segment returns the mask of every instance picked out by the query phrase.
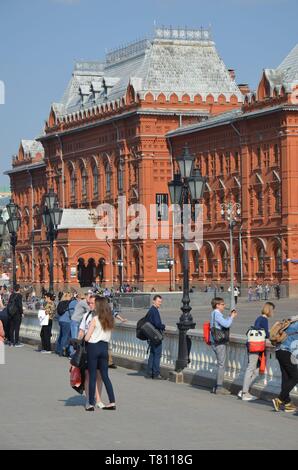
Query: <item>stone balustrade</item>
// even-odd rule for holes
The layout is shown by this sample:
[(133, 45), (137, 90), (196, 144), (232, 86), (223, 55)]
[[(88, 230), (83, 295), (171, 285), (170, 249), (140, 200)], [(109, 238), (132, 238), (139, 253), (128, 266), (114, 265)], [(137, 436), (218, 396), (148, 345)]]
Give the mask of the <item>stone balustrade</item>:
[[(112, 350), (117, 363), (123, 364), (127, 367), (140, 370), (148, 360), (147, 348), (147, 342), (141, 341), (136, 338), (135, 323), (117, 323), (112, 338)], [(203, 385), (210, 385), (214, 380), (216, 372), (216, 361), (212, 348), (204, 343), (202, 331), (190, 330), (188, 335), (192, 341), (189, 367), (185, 371), (186, 381), (192, 384)], [(247, 355), (244, 336), (232, 335), (228, 349), (225, 380), (229, 386), (235, 387), (235, 391), (241, 387), (247, 363)], [(259, 376), (254, 387), (254, 393), (265, 398), (279, 393), (280, 389), (281, 375), (279, 366), (275, 356), (274, 348), (269, 348), (267, 356), (267, 368), (264, 375)], [(178, 331), (174, 328), (168, 327), (165, 334), (161, 364), (163, 373), (167, 374), (174, 369), (178, 353)], [(40, 328), (36, 313), (30, 313), (25, 315), (21, 328), (21, 337), (24, 342), (35, 343), (40, 341)], [(53, 321), (52, 342), (57, 340), (59, 329), (58, 321)], [(298, 396), (298, 386), (293, 393)]]

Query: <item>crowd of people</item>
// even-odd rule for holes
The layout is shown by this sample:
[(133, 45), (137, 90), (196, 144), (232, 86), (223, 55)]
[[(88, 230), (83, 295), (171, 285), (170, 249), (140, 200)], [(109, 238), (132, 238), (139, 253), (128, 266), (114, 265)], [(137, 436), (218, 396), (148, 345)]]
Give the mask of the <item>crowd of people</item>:
[[(112, 291), (108, 288), (98, 291), (93, 288), (80, 295), (75, 292), (60, 292), (57, 299), (49, 292), (43, 292), (43, 298), (38, 315), (41, 327), (41, 354), (52, 354), (51, 336), (54, 317), (58, 318), (59, 332), (55, 347), (55, 353), (61, 357), (68, 357), (71, 361), (76, 354), (78, 344), (84, 341), (86, 345), (86, 358), (82, 367), (83, 386), (86, 396), (86, 411), (92, 411), (96, 408), (116, 410), (114, 390), (108, 372), (109, 367), (115, 367), (110, 349), (111, 335), (114, 327), (115, 319), (124, 322), (128, 321), (121, 316)], [(281, 370), (282, 380), (280, 395), (272, 401), (275, 411), (295, 412), (298, 408), (291, 402), (290, 393), (298, 383), (298, 367), (293, 348), (298, 342), (298, 316), (292, 318), (284, 329), (283, 340), (276, 343), (276, 357)], [(217, 395), (230, 395), (230, 391), (224, 386), (225, 366), (230, 335), (230, 330), (239, 313), (234, 309), (225, 317), (225, 303), (223, 298), (215, 297), (212, 301), (212, 309), (209, 325), (210, 330), (208, 343), (216, 356), (217, 364), (217, 376), (211, 392)], [(268, 348), (270, 338), (269, 319), (274, 316), (275, 304), (267, 300), (254, 324), (253, 329), (264, 334), (264, 347), (263, 351), (250, 349), (248, 344), (248, 364), (244, 376), (243, 386), (237, 397), (243, 401), (249, 402), (258, 399), (249, 391), (264, 365), (266, 344)], [(24, 313), (22, 295), (18, 284), (10, 295), (4, 287), (0, 287), (0, 341), (5, 341), (8, 346), (22, 347), (19, 339), (20, 327)], [(155, 380), (164, 380), (160, 368), (162, 352), (162, 340), (165, 328), (160, 315), (160, 309), (163, 300), (161, 295), (156, 294), (153, 299), (153, 303), (146, 315), (146, 321), (160, 333), (161, 338), (158, 342), (148, 339), (149, 356), (145, 378)], [(101, 397), (103, 383), (107, 391), (110, 404), (104, 405)], [(191, 340), (187, 338), (188, 355), (191, 349)]]

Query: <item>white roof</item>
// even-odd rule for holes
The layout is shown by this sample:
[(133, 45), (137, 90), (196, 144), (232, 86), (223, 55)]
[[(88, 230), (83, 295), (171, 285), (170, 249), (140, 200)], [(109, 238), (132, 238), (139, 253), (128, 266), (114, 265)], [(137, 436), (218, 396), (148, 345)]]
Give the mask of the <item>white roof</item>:
[(265, 74), (270, 84), (272, 94), (275, 88), (280, 89), (283, 85), (287, 93), (288, 92), (291, 92), (298, 83), (298, 43), (279, 66), (275, 69), (265, 69)]
[(61, 223), (58, 230), (65, 229), (80, 229), (80, 228), (84, 229), (88, 228), (90, 229), (94, 229), (94, 225), (90, 217), (90, 211), (86, 209), (63, 209), (63, 213)]
[[(100, 104), (121, 99), (125, 94), (130, 82), (142, 99), (148, 91), (157, 96), (160, 92), (168, 96), (173, 93), (177, 93), (179, 100), (185, 94), (189, 94), (192, 99), (198, 93), (205, 99), (208, 94), (213, 94), (216, 100), (221, 93), (229, 100), (232, 95), (236, 96), (239, 101), (243, 101), (243, 96), (217, 51), (214, 43), (211, 39), (210, 32), (205, 30), (188, 30), (164, 28), (158, 28), (156, 32), (155, 38), (150, 40), (146, 39), (115, 50), (107, 54), (104, 62), (77, 62), (72, 78), (60, 104), (55, 104), (55, 108), (60, 116), (68, 114)], [(80, 90), (89, 91), (89, 98), (83, 102)]]

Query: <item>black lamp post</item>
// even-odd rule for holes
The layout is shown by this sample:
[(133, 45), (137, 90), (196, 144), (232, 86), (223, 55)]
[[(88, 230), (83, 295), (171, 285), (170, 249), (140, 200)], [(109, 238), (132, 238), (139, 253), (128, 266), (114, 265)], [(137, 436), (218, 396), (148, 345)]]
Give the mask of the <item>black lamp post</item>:
[(169, 282), (170, 282), (169, 286), (169, 290), (171, 291), (173, 290), (172, 285), (172, 270), (175, 263), (175, 260), (172, 258), (167, 258), (166, 260), (167, 266), (169, 270)]
[(51, 188), (45, 196), (45, 203), (42, 218), (43, 216), (43, 222), (47, 229), (47, 239), (50, 244), (50, 266), (49, 273), (50, 275), (49, 290), (52, 294), (54, 291), (54, 266), (53, 251), (54, 241), (56, 240), (58, 233), (58, 227), (61, 222), (63, 211), (61, 208), (59, 208), (57, 195), (55, 194), (53, 189)]
[(12, 248), (12, 260), (13, 282), (13, 289), (15, 290), (17, 282), (16, 275), (16, 247), (18, 239), (17, 237), (17, 233), (19, 229), (21, 223), (21, 219), (19, 213), (19, 209), (17, 205), (11, 200), (9, 204), (6, 207), (8, 213), (9, 219), (7, 220), (7, 224), (8, 230), (10, 234), (10, 244)]
[(120, 289), (120, 292), (123, 284), (123, 271), (124, 261), (121, 259), (117, 259), (119, 260), (116, 260), (115, 264), (118, 266), (119, 270)]
[[(180, 174), (175, 174), (174, 179), (168, 185), (172, 204), (180, 205), (182, 213), (184, 204), (195, 203), (199, 201), (202, 197), (204, 190), (206, 178), (202, 177), (199, 169), (193, 170), (194, 160), (194, 156), (190, 154), (188, 147), (185, 146), (181, 157), (177, 158), (180, 170)], [(186, 335), (188, 330), (195, 327), (191, 311), (189, 292), (189, 260), (188, 251), (186, 248), (187, 241), (183, 230), (183, 294), (180, 320), (177, 324), (179, 332), (179, 344), (178, 357), (175, 368), (176, 372), (180, 372), (188, 365), (188, 355)]]

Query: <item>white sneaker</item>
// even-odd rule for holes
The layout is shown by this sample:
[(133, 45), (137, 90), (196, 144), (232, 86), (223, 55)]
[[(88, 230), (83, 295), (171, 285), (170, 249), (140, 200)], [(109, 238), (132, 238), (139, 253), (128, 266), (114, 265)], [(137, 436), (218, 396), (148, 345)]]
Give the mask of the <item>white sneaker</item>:
[(253, 401), (258, 400), (258, 398), (248, 393), (244, 393), (246, 394), (242, 394), (242, 401)]
[(106, 405), (102, 402), (98, 402), (97, 404), (96, 402), (96, 408), (103, 409), (105, 406)]
[(52, 352), (51, 351), (43, 350), (40, 352), (43, 354), (51, 354)]
[(239, 399), (242, 399), (243, 392), (244, 391), (240, 390), (237, 396), (238, 396)]

